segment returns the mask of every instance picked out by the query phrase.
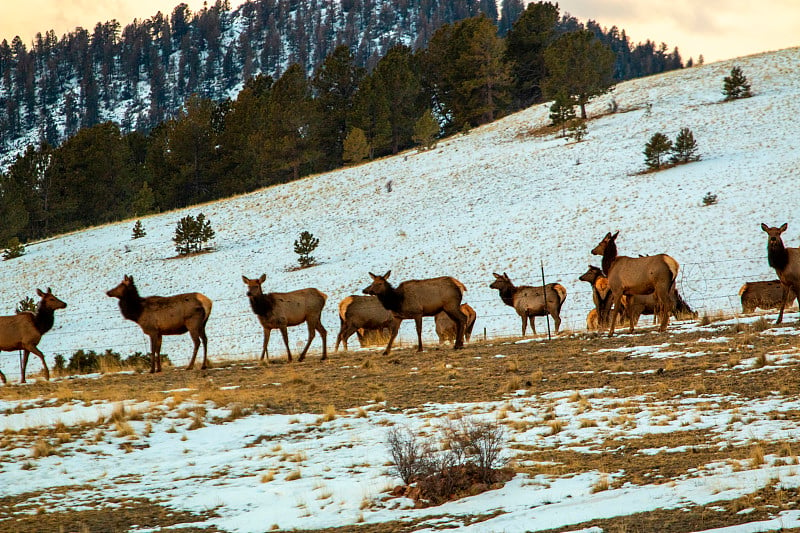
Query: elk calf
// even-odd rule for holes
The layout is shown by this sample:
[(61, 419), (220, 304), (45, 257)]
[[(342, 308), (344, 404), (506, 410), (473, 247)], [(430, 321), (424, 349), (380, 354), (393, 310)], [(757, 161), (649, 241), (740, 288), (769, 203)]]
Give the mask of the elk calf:
[(207, 350), (207, 339), (205, 329), (212, 307), (212, 301), (201, 293), (194, 292), (165, 297), (158, 296), (140, 297), (132, 277), (125, 275), (123, 281), (116, 287), (108, 291), (106, 296), (118, 298), (121, 312), (124, 318), (136, 322), (151, 341), (150, 368), (151, 373), (161, 372), (161, 356), (162, 336), (167, 335), (180, 335), (188, 331), (194, 345), (191, 359), (187, 367), (187, 371), (193, 368), (201, 342), (203, 346), (203, 361), (200, 369), (208, 369)]
[[(743, 314), (752, 313), (758, 308), (764, 310), (779, 309), (784, 296), (784, 288), (779, 279), (769, 281), (761, 281), (747, 282), (741, 287), (739, 292)], [(786, 304), (790, 307), (796, 298), (795, 293), (791, 290), (786, 299)]]
[[(23, 350), (23, 358), (21, 372), (21, 383), (26, 383), (26, 370), (29, 354), (33, 353), (39, 357), (43, 366), (45, 377), (49, 381), (49, 371), (43, 354), (37, 346), (43, 335), (49, 331), (54, 325), (54, 310), (67, 308), (67, 304), (55, 297), (49, 287), (46, 294), (37, 288), (37, 294), (41, 299), (35, 313), (29, 312), (22, 312), (15, 315), (0, 317), (0, 351)], [(5, 385), (7, 381), (5, 376), (0, 370), (0, 377)]]
[(560, 316), (560, 311), (567, 294), (566, 288), (557, 283), (551, 283), (544, 286), (515, 286), (506, 274), (493, 273), (495, 280), (488, 287), (498, 290), (500, 297), (505, 304), (513, 307), (522, 320), (522, 336), (525, 336), (528, 322), (529, 320), (534, 336), (536, 333), (534, 317), (549, 315), (553, 317), (555, 324), (555, 332), (558, 333), (561, 321)]
[(423, 316), (433, 316), (443, 311), (456, 323), (456, 336), (453, 349), (462, 349), (467, 318), (460, 308), (462, 296), (467, 289), (461, 282), (449, 276), (420, 280), (410, 280), (402, 282), (395, 289), (387, 280), (392, 271), (387, 271), (382, 277), (369, 273), (374, 283), (363, 289), (364, 294), (377, 296), (383, 307), (392, 312), (397, 319), (393, 324), (391, 336), (383, 354), (388, 355), (403, 319), (414, 319), (418, 340), (418, 352), (423, 351), (421, 333)]
[(339, 305), (340, 327), (335, 346), (335, 351), (338, 351), (339, 344), (342, 343), (346, 352), (348, 349), (347, 340), (354, 332), (359, 334), (360, 340), (371, 331), (381, 332), (388, 329), (390, 333), (395, 319), (394, 314), (385, 308), (375, 296), (368, 296), (350, 295), (343, 299)]
[[(456, 337), (456, 323), (450, 319), (445, 311), (436, 314), (434, 318), (436, 331), (440, 345), (447, 341), (454, 342)], [(460, 306), (460, 308), (467, 318), (464, 335), (465, 342), (469, 342), (471, 337), (472, 332), (477, 316), (475, 310), (469, 304), (465, 303)]]
[(304, 360), (311, 343), (315, 336), (315, 331), (320, 333), (322, 339), (323, 349), (321, 360), (327, 359), (327, 332), (321, 322), (321, 313), (328, 296), (315, 288), (307, 288), (284, 293), (263, 293), (262, 287), (267, 275), (263, 274), (258, 279), (251, 279), (241, 276), (247, 288), (247, 295), (252, 309), (262, 326), (264, 333), (261, 360), (269, 359), (267, 350), (271, 329), (279, 329), (282, 335), (287, 352), (288, 361), (293, 361), (289, 345), (287, 328), (301, 324), (305, 322), (308, 327), (308, 340), (298, 359), (299, 363)]

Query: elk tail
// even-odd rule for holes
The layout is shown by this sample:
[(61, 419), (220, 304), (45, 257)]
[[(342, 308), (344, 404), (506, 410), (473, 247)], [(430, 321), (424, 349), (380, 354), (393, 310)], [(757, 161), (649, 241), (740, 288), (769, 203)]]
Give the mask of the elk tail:
[(742, 285), (738, 293), (740, 297), (741, 296), (742, 296), (745, 291), (746, 291), (748, 287), (748, 283), (746, 281), (746, 283)]
[(455, 278), (451, 277), (450, 278), (454, 283), (460, 290), (462, 294), (467, 291), (467, 289), (465, 285), (461, 282)]

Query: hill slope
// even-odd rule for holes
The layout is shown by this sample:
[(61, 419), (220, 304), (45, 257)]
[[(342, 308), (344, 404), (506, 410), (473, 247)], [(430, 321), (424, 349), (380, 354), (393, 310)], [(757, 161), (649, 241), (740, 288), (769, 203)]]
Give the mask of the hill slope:
[[(148, 345), (138, 326), (121, 318), (115, 301), (103, 294), (126, 274), (134, 275), (142, 295), (202, 291), (215, 302), (208, 330), (211, 359), (257, 356), (262, 332), (248, 305), (240, 275), (268, 274), (264, 290), (284, 291), (313, 285), (329, 295), (323, 318), (332, 347), (338, 329), (337, 302), (368, 285), (368, 272), (392, 271), (392, 281), (452, 274), (469, 287), (465, 299), (479, 312), (475, 331), (493, 336), (519, 333), (519, 319), (488, 287), (493, 272), (506, 272), (517, 283), (540, 284), (542, 262), (548, 282), (560, 281), (569, 291), (563, 310), (566, 328), (582, 329), (591, 301), (587, 285), (576, 280), (589, 263), (600, 264), (589, 251), (607, 231), (620, 230), (619, 253), (629, 255), (668, 252), (683, 265), (679, 285), (689, 304), (703, 312), (738, 309), (738, 289), (744, 280), (775, 278), (766, 261), (765, 238), (758, 225), (789, 222), (786, 245), (798, 245), (797, 180), (800, 146), (795, 117), (800, 115), (800, 47), (621, 83), (612, 94), (622, 111), (591, 120), (586, 140), (577, 144), (529, 133), (547, 124), (547, 105), (537, 106), (443, 143), (430, 153), (409, 153), (198, 207), (144, 218), (147, 237), (130, 241), (132, 221), (91, 229), (29, 246), (27, 256), (0, 264), (3, 314), (12, 313), (18, 300), (48, 286), (70, 306), (56, 315), (56, 326), (39, 345), (48, 356), (85, 349), (147, 352)], [(683, 126), (692, 128), (702, 161), (642, 176), (644, 143), (658, 130), (673, 138)], [(216, 252), (175, 260), (171, 235), (179, 218), (203, 211), (217, 233)], [(734, 64), (741, 66), (753, 87), (754, 98), (721, 104), (722, 79)], [(306, 229), (321, 240), (315, 255), (322, 264), (306, 270), (290, 271), (296, 260), (291, 244)], [(178, 365), (186, 362), (191, 342), (184, 336), (167, 339), (164, 350)], [(602, 114), (611, 100), (608, 94), (589, 107), (591, 116)], [(305, 340), (305, 327), (289, 332), (293, 347)], [(719, 204), (703, 207), (701, 199), (709, 191), (718, 194)], [(272, 339), (271, 354), (285, 356), (280, 341)], [(1, 366), (15, 375), (13, 358), (4, 357)], [(431, 338), (434, 326), (426, 320), (426, 337)], [(410, 341), (410, 323), (400, 333)]]

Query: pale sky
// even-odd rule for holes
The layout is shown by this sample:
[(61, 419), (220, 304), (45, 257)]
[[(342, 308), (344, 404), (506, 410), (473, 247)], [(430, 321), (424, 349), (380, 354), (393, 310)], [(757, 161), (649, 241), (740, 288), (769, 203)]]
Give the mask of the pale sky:
[[(666, 42), (671, 48), (678, 46), (684, 60), (703, 54), (707, 62), (800, 45), (800, 0), (558, 0), (561, 13), (567, 12), (581, 20), (593, 19), (605, 27), (615, 26), (625, 29), (633, 44), (649, 39), (657, 43)], [(17, 34), (29, 46), (36, 33), (54, 29), (58, 37), (80, 26), (92, 30), (96, 22), (117, 19), (123, 27), (135, 18), (148, 18), (160, 10), (169, 15), (179, 0), (0, 0), (0, 38), (10, 41)], [(203, 0), (185, 0), (192, 11), (202, 8)], [(232, 0), (231, 4), (234, 8), (243, 2)]]

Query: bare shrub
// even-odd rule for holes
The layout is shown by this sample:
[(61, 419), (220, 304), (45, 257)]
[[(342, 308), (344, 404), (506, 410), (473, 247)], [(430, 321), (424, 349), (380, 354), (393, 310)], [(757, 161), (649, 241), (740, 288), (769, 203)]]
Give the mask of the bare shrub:
[(406, 427), (392, 427), (387, 434), (389, 451), (394, 464), (394, 469), (398, 475), (406, 485), (413, 483), (417, 476), (424, 474), (428, 467), (424, 459), (428, 451), (425, 445)]
[(505, 443), (505, 432), (503, 426), (495, 422), (474, 421), (465, 417), (456, 422), (451, 421), (443, 427), (443, 433), (458, 464), (471, 463), (478, 467), (482, 483), (495, 483), (494, 471), (505, 466), (506, 460), (502, 457), (503, 447)]

